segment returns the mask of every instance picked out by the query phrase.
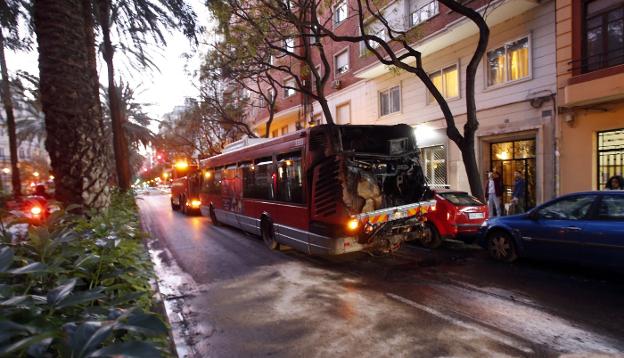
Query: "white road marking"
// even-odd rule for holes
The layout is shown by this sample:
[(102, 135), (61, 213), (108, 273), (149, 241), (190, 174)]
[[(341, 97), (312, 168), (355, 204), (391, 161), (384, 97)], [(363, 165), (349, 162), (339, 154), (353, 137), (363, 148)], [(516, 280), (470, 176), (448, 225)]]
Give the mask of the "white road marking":
[(415, 308), (426, 312), (432, 315), (456, 325), (482, 335), (488, 338), (519, 350), (527, 354), (534, 354), (533, 349), (522, 345), (517, 341), (477, 325), (461, 320), (438, 311), (432, 308), (418, 303), (403, 297), (390, 293), (386, 293), (387, 296), (395, 300), (403, 303)]

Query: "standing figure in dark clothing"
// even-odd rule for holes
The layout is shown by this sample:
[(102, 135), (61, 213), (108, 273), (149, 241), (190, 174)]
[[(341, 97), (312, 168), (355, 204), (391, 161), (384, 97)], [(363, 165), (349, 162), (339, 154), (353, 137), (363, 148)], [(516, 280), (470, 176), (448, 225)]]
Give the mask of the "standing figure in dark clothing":
[(510, 214), (517, 214), (525, 212), (525, 189), (526, 183), (520, 171), (516, 170), (514, 173), (514, 184), (512, 194), (512, 200)]

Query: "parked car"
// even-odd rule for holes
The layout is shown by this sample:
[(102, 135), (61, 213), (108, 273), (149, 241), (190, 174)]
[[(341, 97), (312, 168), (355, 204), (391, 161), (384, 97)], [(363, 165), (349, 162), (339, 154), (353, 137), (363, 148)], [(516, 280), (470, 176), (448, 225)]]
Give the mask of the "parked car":
[(422, 245), (429, 248), (436, 248), (442, 243), (444, 239), (459, 239), (470, 242), (477, 238), (480, 228), (488, 216), (487, 204), (486, 205), (468, 193), (461, 191), (442, 189), (431, 191), (436, 203), (436, 210), (426, 214), (427, 221), (425, 228), (425, 233), (421, 241)]
[(489, 252), (492, 257), (501, 261), (512, 262), (518, 257), (530, 257), (561, 260), (612, 267), (624, 267), (624, 191), (604, 191), (602, 192), (585, 192), (570, 194), (554, 199), (539, 206), (525, 214), (487, 219), (481, 229), (480, 242)]

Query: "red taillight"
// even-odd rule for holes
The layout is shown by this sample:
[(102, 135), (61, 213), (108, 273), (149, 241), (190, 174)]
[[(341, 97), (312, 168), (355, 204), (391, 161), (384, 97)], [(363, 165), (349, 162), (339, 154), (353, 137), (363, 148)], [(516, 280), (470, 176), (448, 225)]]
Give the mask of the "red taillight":
[(33, 206), (30, 210), (31, 214), (35, 215), (39, 215), (43, 212), (42, 211), (41, 207), (37, 206)]

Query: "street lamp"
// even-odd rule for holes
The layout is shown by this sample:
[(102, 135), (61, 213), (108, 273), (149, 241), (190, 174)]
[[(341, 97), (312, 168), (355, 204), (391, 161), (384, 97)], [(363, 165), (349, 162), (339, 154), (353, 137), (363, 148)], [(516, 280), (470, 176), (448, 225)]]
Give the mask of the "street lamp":
[(38, 173), (40, 172), (35, 171), (34, 173), (33, 171), (33, 176), (36, 178), (38, 178), (40, 174)]

